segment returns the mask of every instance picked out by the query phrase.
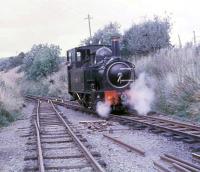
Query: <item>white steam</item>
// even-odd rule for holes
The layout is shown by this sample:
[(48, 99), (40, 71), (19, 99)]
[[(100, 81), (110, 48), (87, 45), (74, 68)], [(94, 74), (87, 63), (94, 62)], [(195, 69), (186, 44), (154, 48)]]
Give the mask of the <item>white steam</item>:
[(109, 103), (105, 102), (103, 102), (99, 101), (97, 104), (96, 108), (97, 112), (99, 115), (100, 116), (106, 118), (108, 117), (111, 111), (111, 107)]
[(151, 109), (152, 102), (154, 101), (154, 92), (152, 87), (147, 85), (147, 78), (145, 74), (146, 73), (141, 73), (143, 74), (140, 74), (138, 79), (132, 84), (130, 90), (126, 93), (128, 94), (128, 98), (127, 103), (130, 108), (133, 109), (137, 110), (137, 111), (140, 115), (144, 115), (148, 113)]

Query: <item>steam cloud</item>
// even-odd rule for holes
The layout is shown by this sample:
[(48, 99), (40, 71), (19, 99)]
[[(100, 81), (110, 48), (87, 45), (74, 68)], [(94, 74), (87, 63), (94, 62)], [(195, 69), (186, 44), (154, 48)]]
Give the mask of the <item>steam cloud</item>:
[(128, 98), (126, 103), (131, 109), (135, 109), (140, 115), (144, 115), (148, 113), (151, 110), (151, 106), (154, 100), (154, 93), (153, 88), (147, 85), (147, 78), (145, 74), (146, 73), (142, 73), (138, 76), (140, 77), (132, 84), (130, 90), (126, 93), (128, 94)]
[(106, 118), (108, 117), (111, 111), (111, 107), (109, 103), (105, 102), (103, 102), (99, 101), (97, 104), (96, 108), (97, 112), (99, 115), (100, 116)]

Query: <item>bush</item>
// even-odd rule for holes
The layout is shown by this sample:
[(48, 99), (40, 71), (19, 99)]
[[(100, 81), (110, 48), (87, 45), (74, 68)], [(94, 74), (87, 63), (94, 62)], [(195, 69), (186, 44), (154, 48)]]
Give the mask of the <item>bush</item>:
[(53, 96), (68, 97), (68, 93), (67, 76), (67, 71), (65, 63), (59, 65), (59, 71), (54, 73), (46, 78), (44, 78), (39, 81), (32, 81), (24, 79), (21, 85), (21, 90), (24, 95), (30, 94), (29, 95), (48, 96)]
[(18, 67), (6, 72), (0, 72), (0, 126), (5, 125), (17, 118), (17, 117), (19, 114), (23, 104), (23, 99), (20, 92), (20, 81), (23, 76), (23, 73), (17, 73), (17, 72), (19, 69), (19, 67)]
[(23, 95), (31, 95), (40, 96), (44, 96), (48, 95), (49, 87), (50, 84), (47, 82), (42, 81), (45, 79), (39, 80), (41, 81), (36, 81), (23, 79), (23, 82), (21, 84), (21, 91)]
[(170, 46), (170, 38), (169, 34), (170, 30), (170, 26), (169, 19), (167, 18), (163, 20), (162, 20), (155, 16), (154, 20), (148, 20), (140, 24), (134, 25), (125, 32), (123, 38), (123, 54), (126, 55), (145, 55), (151, 52), (155, 52), (157, 50)]
[(0, 103), (0, 127), (3, 126), (10, 124), (8, 123), (14, 121), (14, 116), (3, 107), (2, 103)]
[(59, 59), (60, 50), (59, 46), (51, 45), (46, 45), (40, 44), (38, 45), (34, 45), (31, 50), (31, 51), (27, 53), (24, 59), (24, 63), (23, 68), (28, 79), (30, 80), (34, 80), (36, 81), (41, 79), (42, 78), (46, 78), (46, 77), (54, 72), (58, 71)]

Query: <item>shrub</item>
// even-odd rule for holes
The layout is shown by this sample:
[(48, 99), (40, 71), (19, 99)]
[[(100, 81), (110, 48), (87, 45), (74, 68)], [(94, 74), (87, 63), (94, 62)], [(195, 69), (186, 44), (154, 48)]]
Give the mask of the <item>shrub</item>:
[(67, 98), (69, 96), (68, 93), (68, 84), (67, 73), (67, 69), (65, 65), (63, 64), (61, 65), (60, 66), (60, 70), (58, 72), (53, 74), (54, 75), (49, 76), (47, 80), (51, 83), (50, 85), (48, 94), (51, 96), (58, 96)]
[(59, 46), (51, 45), (46, 45), (41, 44), (37, 45), (34, 45), (31, 50), (31, 51), (27, 53), (24, 59), (24, 63), (23, 68), (28, 79), (30, 80), (34, 80), (36, 81), (46, 77), (54, 72), (58, 71), (59, 59), (60, 50)]
[(9, 123), (10, 122), (14, 121), (14, 116), (3, 107), (2, 103), (0, 103), (0, 126), (8, 125)]
[(49, 96), (53, 96), (68, 97), (68, 93), (67, 76), (67, 71), (65, 63), (59, 65), (59, 71), (54, 73), (46, 78), (44, 78), (39, 81), (32, 81), (24, 79), (21, 85), (21, 90), (24, 95), (28, 95), (26, 94), (32, 95)]
[(19, 114), (23, 104), (23, 99), (20, 92), (20, 81), (23, 76), (23, 73), (17, 73), (17, 72), (19, 69), (19, 67), (18, 67), (6, 72), (0, 72), (0, 126), (5, 125), (17, 118), (17, 117)]
[(169, 19), (167, 18), (163, 20), (162, 20), (155, 16), (154, 20), (148, 20), (140, 24), (135, 24), (126, 31), (123, 36), (123, 54), (126, 55), (145, 55), (151, 52), (155, 52), (157, 50), (170, 46), (170, 38), (169, 34), (170, 30), (170, 26)]
[(89, 45), (91, 41), (92, 43), (93, 44), (97, 44), (102, 43), (100, 44), (110, 45), (111, 43), (111, 37), (114, 36), (119, 36), (121, 35), (119, 29), (120, 29), (120, 25), (117, 23), (112, 23), (112, 22), (110, 23), (106, 25), (105, 25), (103, 29), (99, 29), (96, 33), (93, 34), (95, 35), (91, 37), (93, 38), (88, 38), (83, 41), (82, 40), (82, 44)]

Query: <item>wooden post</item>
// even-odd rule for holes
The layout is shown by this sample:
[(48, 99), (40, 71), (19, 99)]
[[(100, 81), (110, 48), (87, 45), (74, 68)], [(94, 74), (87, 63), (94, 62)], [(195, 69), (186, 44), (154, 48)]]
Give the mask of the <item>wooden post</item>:
[(179, 48), (182, 48), (182, 43), (181, 42), (180, 35), (178, 34), (179, 46)]

